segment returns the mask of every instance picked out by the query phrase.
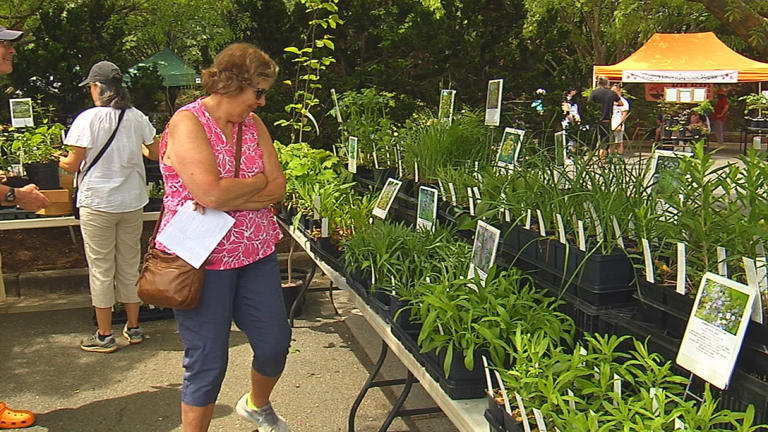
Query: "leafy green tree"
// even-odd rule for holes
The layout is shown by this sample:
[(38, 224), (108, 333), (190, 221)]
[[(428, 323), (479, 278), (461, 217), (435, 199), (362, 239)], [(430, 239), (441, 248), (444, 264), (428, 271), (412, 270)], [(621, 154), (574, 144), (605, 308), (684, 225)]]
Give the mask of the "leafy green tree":
[(758, 56), (764, 59), (768, 57), (768, 1), (764, 0), (687, 0), (688, 2), (701, 4), (730, 32), (747, 43), (749, 47), (755, 51)]

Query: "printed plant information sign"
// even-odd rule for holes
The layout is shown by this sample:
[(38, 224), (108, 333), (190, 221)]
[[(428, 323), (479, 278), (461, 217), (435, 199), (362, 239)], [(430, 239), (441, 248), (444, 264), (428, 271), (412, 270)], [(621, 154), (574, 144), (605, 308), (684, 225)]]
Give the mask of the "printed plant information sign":
[(438, 112), (438, 120), (441, 122), (447, 123), (448, 125), (452, 124), (452, 120), (456, 90), (442, 89), (440, 96), (440, 102)]
[(425, 229), (433, 232), (436, 224), (438, 193), (437, 189), (425, 186), (421, 186), (419, 189), (418, 203), (416, 227), (418, 229)]
[(755, 291), (748, 286), (709, 272), (703, 276), (675, 362), (722, 390), (727, 388), (749, 322), (755, 295)]
[(522, 142), (525, 131), (512, 128), (505, 128), (499, 148), (499, 151), (497, 157), (497, 166), (511, 170), (514, 168), (518, 158), (522, 144)]
[(486, 104), (485, 125), (492, 126), (499, 126), (500, 122), (501, 106), (503, 82), (503, 79), (497, 79), (488, 81), (487, 99)]
[(402, 182), (392, 178), (388, 178), (376, 203), (373, 210), (373, 214), (381, 219), (385, 219), (389, 209), (396, 196)]
[(494, 264), (500, 235), (500, 230), (482, 221), (478, 221), (474, 241), (468, 277), (473, 278), (476, 274), (484, 282), (490, 269)]

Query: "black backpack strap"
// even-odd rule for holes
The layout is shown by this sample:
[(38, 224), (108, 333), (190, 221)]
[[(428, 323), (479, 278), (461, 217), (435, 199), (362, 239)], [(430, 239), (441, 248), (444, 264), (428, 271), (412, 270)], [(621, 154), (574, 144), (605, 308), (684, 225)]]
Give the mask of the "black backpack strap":
[[(124, 117), (125, 113), (127, 109), (123, 108), (120, 113), (118, 118), (118, 122), (115, 128), (105, 144), (97, 154), (91, 164), (84, 170), (79, 170), (76, 174), (76, 187), (79, 183), (79, 179), (85, 176), (90, 169), (97, 163), (109, 147), (113, 141), (116, 135), (118, 129)], [(79, 174), (82, 172), (82, 175)]]

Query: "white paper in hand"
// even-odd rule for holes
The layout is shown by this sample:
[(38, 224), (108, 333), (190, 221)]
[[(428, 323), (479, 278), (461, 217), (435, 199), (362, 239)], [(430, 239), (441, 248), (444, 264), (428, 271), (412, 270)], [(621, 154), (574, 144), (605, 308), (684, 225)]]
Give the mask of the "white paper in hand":
[(223, 237), (234, 224), (234, 219), (225, 212), (213, 209), (206, 208), (203, 215), (193, 209), (193, 201), (187, 201), (180, 208), (163, 230), (157, 234), (156, 239), (174, 253), (196, 268), (200, 267)]

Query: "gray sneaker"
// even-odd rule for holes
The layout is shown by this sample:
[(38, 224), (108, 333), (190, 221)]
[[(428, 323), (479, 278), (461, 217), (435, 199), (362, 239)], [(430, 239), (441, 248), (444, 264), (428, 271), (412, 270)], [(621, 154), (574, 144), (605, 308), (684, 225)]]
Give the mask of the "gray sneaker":
[(247, 400), (249, 395), (247, 392), (238, 402), (236, 406), (236, 412), (243, 418), (256, 424), (258, 428), (258, 432), (291, 432), (285, 420), (276, 414), (270, 405), (264, 407), (259, 410), (255, 410), (248, 407)]
[(98, 330), (97, 332), (85, 339), (81, 340), (80, 348), (85, 351), (94, 352), (105, 353), (109, 353), (114, 352), (117, 348), (115, 337), (111, 335), (102, 341), (98, 336)]
[(144, 341), (144, 335), (142, 329), (139, 327), (128, 330), (127, 323), (122, 330), (122, 335), (128, 340), (129, 344), (138, 344)]

